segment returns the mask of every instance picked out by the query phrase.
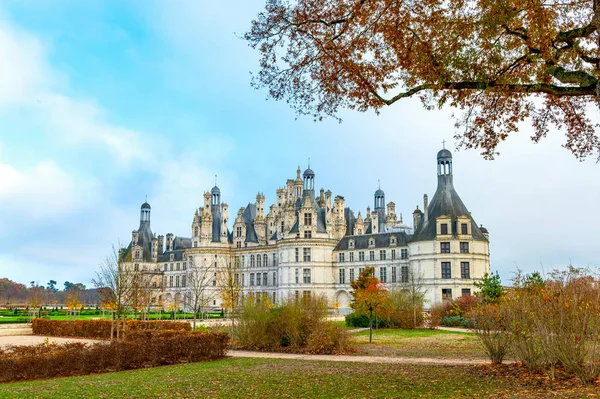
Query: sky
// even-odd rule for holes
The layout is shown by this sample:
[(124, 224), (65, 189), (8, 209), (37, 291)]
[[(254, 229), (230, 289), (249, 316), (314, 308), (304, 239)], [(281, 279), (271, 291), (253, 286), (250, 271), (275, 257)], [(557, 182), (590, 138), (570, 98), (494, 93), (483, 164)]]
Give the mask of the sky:
[(286, 103), (267, 99), (267, 92), (250, 87), (251, 72), (258, 72), (258, 55), (240, 37), (249, 29), (251, 20), (264, 6), (264, 0), (181, 1), (177, 0), (119, 1), (34, 1), (0, 0), (0, 275), (28, 285), (31, 280), (44, 285), (50, 280), (90, 283), (102, 259), (111, 252), (111, 245), (128, 244), (139, 223), (139, 208), (146, 198), (152, 206), (152, 228), (155, 233), (190, 237), (194, 210), (203, 204), (202, 194), (214, 185), (215, 176), (232, 215), (264, 191), (268, 205), (274, 202), (275, 190), (295, 175), (298, 164), (304, 169), (310, 157), (316, 188), (331, 189), (334, 195), (342, 195), (356, 212), (373, 206), (373, 194), (380, 181), (388, 202), (392, 200), (409, 224), (416, 205), (422, 206), (423, 194), (433, 195), (436, 187), (436, 154), (444, 139), (454, 152), (454, 183), (459, 194), (477, 222), (490, 230), (491, 266), (507, 284), (515, 270), (547, 272), (571, 264), (584, 267), (600, 266), (599, 238), (600, 166), (593, 158), (581, 163), (563, 147), (564, 133), (553, 131), (537, 145), (530, 141), (532, 131), (527, 125), (499, 146), (500, 155), (493, 161), (484, 160), (476, 150), (455, 151), (453, 109), (426, 111), (417, 100), (408, 99), (376, 113), (341, 111), (342, 124), (331, 119), (316, 123), (309, 117), (298, 117)]

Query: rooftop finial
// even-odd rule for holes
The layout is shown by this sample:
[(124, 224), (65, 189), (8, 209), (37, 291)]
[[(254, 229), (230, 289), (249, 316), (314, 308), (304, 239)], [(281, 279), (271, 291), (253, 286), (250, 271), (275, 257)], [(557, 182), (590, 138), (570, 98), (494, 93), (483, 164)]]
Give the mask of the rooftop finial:
[(310, 157), (308, 157), (308, 167), (310, 170)]
[(217, 174), (215, 174), (215, 186), (217, 186)]
[(145, 196), (145, 201), (147, 204), (147, 193)]
[(378, 179), (378, 189), (382, 188), (380, 186), (380, 179)]
[(442, 141), (443, 145), (443, 149), (445, 149), (446, 140), (444, 140)]

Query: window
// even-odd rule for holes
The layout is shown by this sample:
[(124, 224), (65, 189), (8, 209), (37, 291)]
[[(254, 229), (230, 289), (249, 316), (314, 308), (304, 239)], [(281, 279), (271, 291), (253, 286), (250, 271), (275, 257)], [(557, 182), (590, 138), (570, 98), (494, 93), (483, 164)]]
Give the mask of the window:
[(236, 248), (241, 248), (241, 242), (238, 241), (236, 244)]
[(311, 260), (311, 248), (303, 248), (303, 261), (306, 262), (310, 262)]
[(246, 256), (243, 255), (241, 259), (242, 259), (242, 267), (246, 267)]
[(174, 265), (172, 262), (170, 265), (170, 271), (173, 271), (174, 269)]
[(394, 260), (396, 259), (396, 251), (397, 250), (393, 249), (391, 251), (391, 259)]
[(303, 299), (309, 299), (311, 296), (311, 291), (303, 291)]
[(441, 253), (450, 253), (450, 243), (448, 242), (441, 242), (440, 245), (441, 249)]
[(397, 281), (397, 267), (392, 267), (392, 272), (391, 281), (392, 283), (396, 283)]
[(354, 281), (355, 279), (355, 270), (356, 269), (353, 268), (349, 269), (349, 277), (350, 281)]
[(273, 272), (272, 277), (273, 277), (272, 281), (272, 285), (275, 286), (277, 285), (276, 272)]
[(134, 267), (134, 271), (137, 272), (139, 271), (139, 264), (135, 264)]
[(176, 276), (176, 287), (179, 287), (180, 285), (180, 276)]
[(469, 288), (463, 288), (461, 291), (461, 295), (464, 296), (471, 295), (471, 289)]
[(396, 238), (395, 237), (391, 237), (391, 244), (395, 244), (396, 242)]
[(339, 262), (342, 263), (345, 261), (345, 255), (344, 253), (340, 253), (339, 256)]
[(299, 284), (299, 270), (297, 267), (295, 270), (295, 283), (298, 284)]
[(350, 262), (354, 262), (354, 252), (350, 252), (349, 255), (349, 260)]
[(240, 285), (243, 287), (245, 284), (245, 275), (242, 273), (240, 277)]
[(311, 283), (311, 279), (310, 270), (311, 269), (305, 268), (303, 270), (303, 283), (308, 284), (310, 284)]
[(234, 266), (235, 268), (239, 268), (240, 266), (240, 258), (239, 256), (235, 256), (234, 261)]
[(234, 274), (234, 285), (238, 285), (239, 283), (239, 276), (236, 272), (236, 274)]
[(281, 233), (284, 233), (285, 227), (285, 222), (283, 221), (281, 221)]
[(401, 269), (401, 282), (404, 283), (408, 283), (409, 281), (409, 267), (407, 266), (402, 266)]
[(164, 271), (167, 271), (168, 267), (168, 266), (165, 262), (164, 267)]
[(135, 258), (138, 259), (140, 258), (140, 252), (141, 251), (137, 250), (135, 252)]
[(261, 284), (261, 273), (256, 273), (256, 286), (260, 286)]
[(176, 263), (176, 270), (179, 271), (180, 269), (180, 263), (178, 263), (180, 262)]
[(469, 279), (470, 277), (470, 263), (468, 262), (461, 262), (461, 278), (464, 279)]
[(466, 235), (468, 234), (468, 224), (466, 223), (461, 223), (461, 234)]
[(387, 267), (381, 267), (380, 270), (380, 280), (385, 283), (387, 282)]
[(299, 291), (296, 290), (295, 293), (295, 299), (296, 301), (299, 300)]
[(186, 275), (183, 275), (182, 278), (181, 285), (182, 287), (186, 287)]
[(369, 246), (374, 246), (374, 241), (375, 240), (371, 239), (369, 241)]
[(241, 226), (237, 226), (236, 229), (236, 237), (242, 237), (242, 228)]
[(196, 238), (199, 234), (199, 230), (198, 227), (195, 227), (194, 230), (194, 235)]
[(268, 267), (268, 256), (269, 255), (265, 254), (263, 256), (263, 261), (264, 267)]
[(441, 265), (441, 270), (442, 278), (445, 279), (450, 279), (451, 277), (451, 263), (449, 262), (442, 262)]
[(216, 279), (213, 279), (212, 284), (214, 286), (218, 285), (217, 284), (217, 283)]
[(375, 259), (374, 251), (369, 251), (369, 257), (370, 261), (374, 261)]
[(251, 268), (255, 267), (255, 257), (256, 256), (252, 255), (250, 257), (250, 267), (253, 267)]
[(277, 253), (273, 253), (273, 267), (276, 267), (277, 265)]
[(408, 249), (401, 249), (401, 259), (408, 259)]
[(386, 260), (386, 250), (380, 250), (379, 255), (379, 259), (382, 260)]
[(183, 262), (183, 270), (187, 270), (187, 262)]
[(441, 231), (441, 235), (447, 235), (448, 233), (448, 225), (447, 223), (444, 223), (440, 224)]
[(359, 268), (359, 276), (364, 270), (364, 268)]
[(354, 248), (354, 240), (349, 240), (349, 248)]
[(467, 242), (460, 242), (460, 253), (469, 253), (469, 243)]
[(250, 286), (254, 286), (254, 273), (250, 273)]
[(345, 278), (345, 269), (339, 269), (339, 284), (344, 284), (346, 283)]
[(257, 255), (256, 259), (257, 265), (258, 268), (262, 267), (262, 259), (261, 255)]
[(444, 301), (448, 301), (452, 300), (452, 289), (449, 289), (445, 288), (447, 289), (442, 289), (442, 300)]
[(364, 251), (360, 251), (359, 254), (359, 261), (363, 261), (365, 260), (365, 256), (363, 255), (365, 255)]
[(169, 279), (169, 286), (172, 287), (173, 287), (173, 276), (170, 276)]
[(308, 230), (304, 231), (304, 237), (305, 239), (309, 239), (312, 238), (312, 231)]
[(264, 273), (263, 274), (263, 285), (268, 286), (268, 277), (266, 272)]
[(312, 213), (305, 213), (304, 216), (304, 225), (307, 226), (311, 226), (312, 224)]
[(295, 248), (295, 262), (299, 262), (299, 248)]

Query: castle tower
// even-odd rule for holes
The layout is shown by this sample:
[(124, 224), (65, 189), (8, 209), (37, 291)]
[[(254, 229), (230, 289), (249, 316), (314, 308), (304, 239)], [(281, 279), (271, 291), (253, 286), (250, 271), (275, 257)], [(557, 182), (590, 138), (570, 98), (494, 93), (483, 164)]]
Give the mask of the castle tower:
[(220, 242), (223, 243), (227, 243), (228, 239), (228, 234), (227, 236), (228, 230), (227, 226), (228, 220), (228, 205), (225, 203), (221, 203), (221, 221), (220, 238)]
[(265, 243), (267, 238), (266, 223), (264, 215), (264, 208), (265, 198), (264, 194), (259, 192), (256, 197), (255, 208), (256, 206), (256, 214), (254, 222), (254, 226), (257, 237), (259, 243)]
[(377, 213), (376, 222), (374, 216), (373, 218), (372, 233), (380, 232), (384, 232), (385, 230), (386, 213), (385, 210), (385, 194), (383, 190), (379, 187), (374, 194), (374, 212)]

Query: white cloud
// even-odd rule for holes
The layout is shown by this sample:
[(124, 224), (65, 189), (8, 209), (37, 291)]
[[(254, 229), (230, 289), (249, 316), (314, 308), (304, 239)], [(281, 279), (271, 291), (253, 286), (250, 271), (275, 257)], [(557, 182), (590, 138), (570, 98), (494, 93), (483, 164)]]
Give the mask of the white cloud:
[(29, 169), (20, 170), (8, 164), (0, 163), (0, 208), (11, 210), (10, 215), (3, 215), (11, 220), (36, 220), (55, 217), (65, 213), (71, 213), (86, 206), (90, 206), (96, 196), (98, 189), (98, 184), (95, 180), (78, 181), (60, 168), (56, 162), (49, 160), (39, 162)]
[(141, 133), (105, 122), (103, 109), (92, 100), (87, 98), (73, 98), (62, 94), (60, 89), (56, 87), (58, 82), (67, 85), (68, 80), (48, 64), (46, 46), (34, 36), (18, 29), (7, 22), (0, 20), (0, 83), (0, 110), (4, 107), (33, 111), (41, 118), (47, 134), (51, 134), (53, 138), (78, 147), (94, 147), (99, 146), (110, 152), (117, 160), (124, 163), (148, 159), (151, 152), (149, 146), (150, 138), (142, 139)]

